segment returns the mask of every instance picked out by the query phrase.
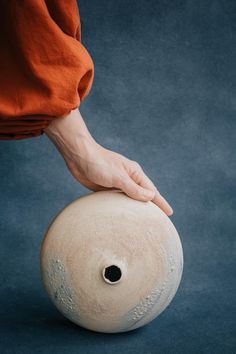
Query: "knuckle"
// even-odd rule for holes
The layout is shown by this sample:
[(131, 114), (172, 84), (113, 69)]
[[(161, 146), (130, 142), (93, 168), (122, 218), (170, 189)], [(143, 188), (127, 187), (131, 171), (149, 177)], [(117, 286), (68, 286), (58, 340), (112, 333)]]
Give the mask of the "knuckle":
[(138, 171), (142, 169), (140, 165), (137, 161), (133, 160), (132, 159), (132, 164), (134, 168)]
[(124, 184), (125, 176), (123, 175), (117, 175), (119, 176), (114, 176), (113, 181), (113, 183), (115, 187), (122, 188)]
[(134, 160), (132, 160), (133, 165), (137, 167), (139, 167), (140, 166), (138, 162)]

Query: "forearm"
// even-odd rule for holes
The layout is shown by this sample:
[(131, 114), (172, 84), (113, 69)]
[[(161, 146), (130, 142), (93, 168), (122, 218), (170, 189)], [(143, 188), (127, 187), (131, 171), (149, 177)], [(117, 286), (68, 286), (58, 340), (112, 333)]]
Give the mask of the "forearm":
[(87, 149), (93, 144), (97, 144), (91, 135), (78, 109), (74, 109), (66, 116), (60, 117), (52, 121), (48, 127), (44, 131), (57, 148), (62, 154), (66, 161), (75, 157), (79, 157), (80, 152), (83, 150), (83, 155), (85, 154)]
[(76, 109), (72, 110), (67, 116), (59, 117), (51, 122), (49, 126), (44, 130), (47, 135), (51, 138), (62, 137), (62, 138), (75, 137), (85, 137), (93, 139), (77, 107)]

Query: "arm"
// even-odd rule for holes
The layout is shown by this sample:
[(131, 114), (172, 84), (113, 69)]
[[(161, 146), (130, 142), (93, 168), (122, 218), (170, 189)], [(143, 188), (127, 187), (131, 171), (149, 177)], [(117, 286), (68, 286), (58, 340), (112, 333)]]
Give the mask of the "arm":
[(167, 214), (171, 216), (172, 210), (137, 162), (128, 159), (120, 154), (108, 150), (97, 143), (90, 134), (77, 108), (81, 102), (88, 94), (92, 85), (94, 74), (93, 62), (89, 54), (81, 42), (80, 19), (76, 0), (67, 1), (61, 0), (27, 0), (21, 1), (11, 0), (2, 2), (0, 16), (0, 45), (1, 49), (0, 62), (1, 77), (0, 84), (0, 139), (21, 139), (40, 135), (45, 131), (48, 136), (54, 143), (62, 155), (73, 176), (85, 186), (91, 189), (96, 190), (111, 188), (119, 188), (132, 198), (146, 201), (151, 199), (164, 210)]
[(129, 159), (118, 153), (109, 150), (103, 147), (96, 142), (89, 132), (83, 119), (78, 109), (75, 109), (67, 116), (53, 121), (45, 130), (45, 132), (55, 145), (63, 157), (71, 173), (81, 184), (94, 191), (114, 188), (123, 190), (129, 196), (134, 199), (142, 201), (152, 201), (157, 205), (168, 215), (172, 215), (173, 211), (171, 207), (158, 191), (151, 180), (147, 177), (140, 165), (135, 161)]

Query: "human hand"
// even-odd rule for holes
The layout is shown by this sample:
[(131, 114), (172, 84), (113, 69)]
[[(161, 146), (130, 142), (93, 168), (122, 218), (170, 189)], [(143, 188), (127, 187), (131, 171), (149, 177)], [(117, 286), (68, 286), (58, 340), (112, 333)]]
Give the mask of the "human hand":
[(84, 186), (94, 191), (112, 189), (120, 189), (131, 198), (142, 201), (152, 201), (158, 206), (169, 216), (173, 214), (173, 211), (169, 204), (159, 192), (153, 183), (144, 172), (141, 166), (136, 161), (131, 160), (116, 152), (106, 149), (96, 142), (89, 132), (78, 109), (74, 109), (68, 116), (55, 119), (51, 123), (44, 131), (53, 142), (62, 155), (72, 175)]

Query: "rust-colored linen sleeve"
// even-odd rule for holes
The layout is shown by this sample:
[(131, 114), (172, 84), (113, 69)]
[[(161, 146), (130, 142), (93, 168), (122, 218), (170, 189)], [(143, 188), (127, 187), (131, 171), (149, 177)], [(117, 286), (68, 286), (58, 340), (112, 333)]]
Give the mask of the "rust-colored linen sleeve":
[(67, 1), (63, 0), (0, 0), (0, 128), (0, 139), (21, 139), (41, 135), (50, 122), (60, 116), (66, 115), (73, 109), (79, 107), (80, 103), (88, 94), (92, 85), (94, 74), (94, 67), (92, 58), (81, 42), (81, 31), (79, 11), (76, 0)]

